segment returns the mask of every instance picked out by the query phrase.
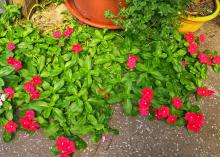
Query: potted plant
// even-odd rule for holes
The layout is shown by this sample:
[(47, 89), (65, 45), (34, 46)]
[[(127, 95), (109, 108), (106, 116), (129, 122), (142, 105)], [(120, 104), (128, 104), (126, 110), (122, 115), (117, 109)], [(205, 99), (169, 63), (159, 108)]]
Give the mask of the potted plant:
[(74, 15), (81, 21), (87, 24), (95, 27), (102, 28), (108, 27), (110, 29), (120, 29), (121, 27), (122, 26), (117, 26), (110, 20), (105, 18), (104, 13), (105, 15), (105, 11), (110, 10), (115, 15), (117, 15), (122, 7), (126, 6), (125, 1), (126, 0), (90, 0), (85, 3), (85, 1), (83, 0), (66, 0), (66, 2), (65, 3), (69, 11)]
[(180, 33), (184, 33), (193, 32), (197, 31), (206, 21), (209, 21), (215, 18), (218, 14), (220, 9), (219, 2), (218, 0), (190, 0), (192, 1), (187, 7), (185, 11), (186, 14), (185, 15), (181, 17), (180, 22), (181, 20), (181, 25), (179, 28)]

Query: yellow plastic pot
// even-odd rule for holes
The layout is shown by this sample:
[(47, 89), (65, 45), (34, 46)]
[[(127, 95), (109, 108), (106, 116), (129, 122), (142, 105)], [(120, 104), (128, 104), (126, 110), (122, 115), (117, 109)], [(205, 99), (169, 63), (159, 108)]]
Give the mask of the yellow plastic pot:
[(219, 0), (215, 0), (216, 4), (216, 9), (214, 13), (213, 11), (213, 14), (207, 16), (199, 17), (191, 16), (183, 17), (180, 19), (181, 25), (179, 28), (179, 32), (184, 34), (190, 32), (194, 32), (198, 30), (204, 23), (213, 19), (217, 16), (220, 10), (220, 7)]

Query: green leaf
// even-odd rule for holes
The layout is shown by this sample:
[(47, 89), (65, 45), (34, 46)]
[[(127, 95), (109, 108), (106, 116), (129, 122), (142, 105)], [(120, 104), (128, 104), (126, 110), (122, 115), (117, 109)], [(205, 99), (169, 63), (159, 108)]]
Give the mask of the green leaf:
[(48, 108), (48, 104), (44, 101), (35, 101), (30, 104), (24, 104), (24, 108), (23, 109), (29, 110), (33, 110), (38, 112), (42, 112), (44, 110)]
[(180, 63), (174, 62), (173, 63), (173, 67), (176, 72), (181, 72), (182, 70), (182, 65)]
[(51, 149), (50, 154), (53, 156), (59, 155), (60, 153), (57, 149), (57, 147), (56, 146), (52, 146)]
[(97, 121), (95, 117), (94, 116), (90, 114), (90, 115), (87, 116), (87, 118), (90, 123), (95, 126), (96, 124), (97, 126)]
[(0, 87), (4, 86), (5, 85), (3, 80), (4, 79), (0, 78)]
[(95, 34), (98, 39), (103, 39), (103, 35), (102, 35), (101, 31), (97, 30), (95, 30)]
[(124, 103), (123, 108), (125, 112), (127, 115), (131, 115), (132, 111), (132, 103), (130, 99), (126, 99)]
[(143, 64), (137, 63), (136, 65), (136, 69), (139, 71), (144, 72), (148, 71), (147, 67)]
[(0, 69), (0, 77), (6, 76), (10, 74), (14, 71), (14, 68), (10, 66), (6, 66)]
[(192, 105), (190, 109), (190, 112), (200, 112), (201, 111), (200, 107), (196, 105)]
[(62, 123), (66, 121), (66, 120), (62, 111), (63, 110), (61, 110), (57, 108), (53, 108), (53, 111), (55, 119), (56, 119), (61, 122), (62, 122)]
[(2, 138), (3, 142), (8, 142), (12, 140), (14, 136), (15, 135), (11, 133), (7, 133), (5, 130), (2, 135)]
[(175, 126), (185, 126), (187, 123), (185, 119), (184, 118), (180, 118), (176, 120), (178, 121), (175, 122)]
[(64, 86), (65, 82), (65, 81), (61, 79), (60, 81), (55, 83), (54, 88), (54, 90), (55, 92), (59, 90)]
[(58, 67), (54, 69), (50, 72), (49, 76), (54, 77), (60, 74), (63, 70), (62, 68), (58, 68)]
[(108, 34), (104, 36), (104, 40), (111, 40), (115, 38), (115, 34), (111, 34), (113, 33), (109, 34)]
[(48, 125), (48, 121), (41, 116), (39, 116), (34, 119), (39, 123), (41, 127), (43, 126), (44, 127)]
[(38, 64), (37, 69), (38, 67), (38, 71), (40, 74), (43, 69), (44, 68), (46, 59), (45, 56), (41, 55), (38, 60)]
[(82, 150), (86, 148), (87, 146), (86, 142), (84, 140), (77, 136), (72, 136), (74, 137), (68, 137), (75, 142), (77, 150)]
[(49, 137), (56, 137), (57, 134), (59, 129), (59, 125), (56, 123), (51, 123), (48, 127), (44, 129), (44, 134)]
[(87, 113), (91, 113), (93, 110), (93, 109), (89, 102), (85, 102), (85, 108)]
[(13, 118), (13, 110), (8, 110), (8, 112), (7, 110), (5, 115), (7, 120), (12, 120)]
[(49, 118), (52, 111), (52, 107), (48, 107), (50, 108), (46, 108), (43, 112), (43, 117), (45, 118)]

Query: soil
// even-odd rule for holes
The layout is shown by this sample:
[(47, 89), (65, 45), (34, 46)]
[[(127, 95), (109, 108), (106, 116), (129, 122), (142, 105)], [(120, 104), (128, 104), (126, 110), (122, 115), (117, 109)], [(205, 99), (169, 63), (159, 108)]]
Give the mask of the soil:
[(188, 15), (199, 16), (206, 16), (212, 14), (215, 10), (216, 6), (215, 5), (215, 1), (213, 0), (196, 0), (199, 2), (191, 2), (187, 7), (186, 12)]
[[(126, 117), (123, 113), (121, 105), (115, 105), (113, 108), (114, 113), (110, 123), (112, 127), (119, 129), (120, 133), (118, 136), (114, 136), (106, 134), (100, 142), (94, 145), (87, 136), (88, 148), (83, 151), (78, 151), (72, 156), (77, 157), (220, 157), (220, 78), (220, 74), (213, 73), (210, 69), (208, 83), (210, 88), (216, 91), (214, 96), (203, 99), (200, 102), (194, 102), (200, 106), (204, 114), (206, 121), (201, 132), (194, 134), (189, 134), (184, 127), (170, 127), (165, 123), (157, 121), (151, 122), (144, 118), (139, 116), (135, 117)], [(0, 157), (50, 157), (50, 148), (55, 142), (50, 140), (44, 136), (41, 130), (39, 130), (33, 135), (29, 135), (24, 132), (20, 132), (16, 135), (16, 139), (9, 143), (3, 143), (0, 139)], [(214, 21), (208, 22), (199, 30), (198, 34), (202, 33), (206, 36), (206, 40), (203, 46), (204, 49), (215, 50), (220, 51), (220, 16)], [(2, 131), (0, 127), (0, 136)], [(57, 21), (58, 24), (63, 22)], [(58, 17), (62, 20), (62, 16)]]

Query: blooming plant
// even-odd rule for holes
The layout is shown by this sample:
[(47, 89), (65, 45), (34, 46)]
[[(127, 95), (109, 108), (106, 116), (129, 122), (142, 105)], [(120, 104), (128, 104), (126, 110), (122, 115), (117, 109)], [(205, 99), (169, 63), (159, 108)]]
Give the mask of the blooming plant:
[[(102, 134), (108, 132), (117, 133), (117, 130), (110, 127), (108, 123), (112, 114), (111, 105), (122, 102), (125, 113), (130, 116), (139, 114), (151, 120), (162, 120), (170, 125), (177, 126), (186, 126), (188, 130), (195, 132), (200, 130), (204, 122), (204, 117), (199, 107), (189, 102), (188, 98), (193, 95), (197, 98), (214, 95), (214, 91), (206, 87), (201, 81), (207, 79), (207, 67), (210, 66), (216, 71), (220, 71), (219, 57), (217, 53), (199, 49), (200, 44), (204, 42), (204, 36), (202, 40), (190, 33), (185, 37), (174, 31), (173, 35), (169, 38), (169, 42), (162, 40), (155, 40), (148, 44), (144, 44), (138, 41), (134, 41), (130, 38), (126, 36), (123, 38), (114, 32), (110, 32), (106, 30), (96, 30), (85, 25), (81, 25), (74, 19), (62, 30), (56, 30), (48, 35), (41, 34), (38, 29), (29, 22), (20, 25), (13, 21), (19, 14), (19, 9), (15, 6), (6, 6), (3, 13), (0, 17), (0, 91), (1, 95), (0, 104), (0, 125), (4, 127), (3, 139), (6, 143), (13, 138), (17, 130), (21, 129), (31, 133), (40, 128), (44, 130), (44, 134), (51, 139), (56, 140), (56, 144), (52, 147), (51, 151), (52, 155), (69, 156), (77, 149), (85, 148), (86, 144), (80, 137), (84, 135), (90, 135), (93, 142), (97, 142), (102, 136)], [(13, 49), (8, 49), (8, 43), (15, 45)], [(196, 49), (191, 50), (192, 44), (197, 45)], [(20, 63), (15, 65), (15, 61)]]

